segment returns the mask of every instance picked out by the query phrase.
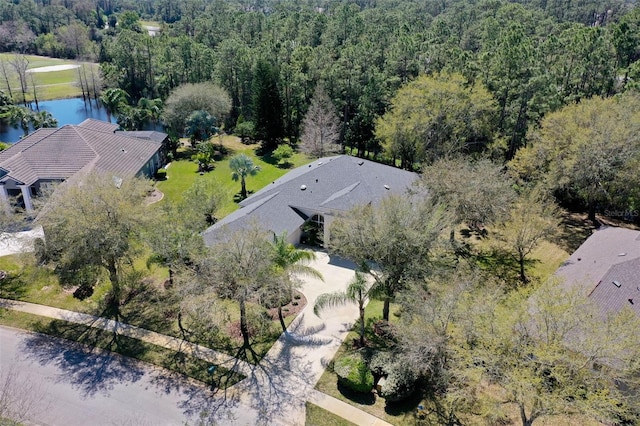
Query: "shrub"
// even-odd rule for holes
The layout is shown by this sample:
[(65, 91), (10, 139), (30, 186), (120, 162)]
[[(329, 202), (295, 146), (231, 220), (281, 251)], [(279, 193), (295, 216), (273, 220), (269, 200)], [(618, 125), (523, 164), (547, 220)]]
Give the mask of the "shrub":
[(156, 172), (155, 176), (156, 180), (161, 181), (166, 180), (166, 177), (167, 173), (166, 169), (158, 169)]
[(398, 401), (406, 398), (414, 392), (417, 377), (410, 367), (401, 363), (393, 363), (390, 367), (386, 380), (380, 390), (379, 395), (389, 401)]
[(294, 153), (293, 148), (286, 144), (282, 144), (275, 149), (272, 154), (273, 158), (277, 160), (280, 167), (285, 167), (289, 165), (288, 159), (292, 157)]
[(374, 381), (373, 375), (360, 355), (349, 355), (339, 358), (334, 365), (334, 370), (338, 378), (339, 383), (354, 391), (364, 393), (370, 392), (373, 387)]

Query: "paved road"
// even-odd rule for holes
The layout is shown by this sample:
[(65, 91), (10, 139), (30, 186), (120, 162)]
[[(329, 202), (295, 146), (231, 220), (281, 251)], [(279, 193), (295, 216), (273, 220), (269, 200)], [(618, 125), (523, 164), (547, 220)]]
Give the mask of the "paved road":
[[(179, 425), (195, 423), (201, 412), (214, 412), (222, 398), (211, 398), (209, 390), (175, 377), (171, 377), (169, 372), (111, 353), (85, 347), (57, 338), (0, 327), (0, 387), (4, 382), (4, 378), (11, 372), (17, 375), (17, 382), (11, 392), (30, 395), (32, 405), (28, 417), (30, 422), (41, 425), (96, 425)], [(256, 421), (248, 415), (245, 419), (217, 419), (222, 424), (251, 424)]]

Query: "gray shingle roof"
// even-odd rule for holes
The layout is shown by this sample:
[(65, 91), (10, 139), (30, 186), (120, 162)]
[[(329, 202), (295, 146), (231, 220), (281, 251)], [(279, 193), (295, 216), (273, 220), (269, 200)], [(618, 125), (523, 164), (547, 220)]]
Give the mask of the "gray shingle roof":
[(241, 208), (223, 219), (205, 231), (204, 236), (206, 244), (212, 244), (215, 240), (215, 234), (223, 227), (231, 231), (249, 226), (254, 221), (278, 235), (285, 231), (291, 234), (305, 222), (307, 216), (301, 211), (316, 211), (320, 213), (337, 213), (348, 210), (354, 206), (370, 203), (376, 204), (391, 193), (397, 194), (405, 192), (418, 176), (414, 173), (355, 157), (342, 155), (323, 158), (295, 169), (265, 187), (240, 203)]
[(637, 258), (611, 266), (607, 272), (589, 296), (606, 314), (619, 312), (625, 307), (629, 307), (634, 310), (637, 314), (640, 314), (640, 258)]
[(123, 177), (135, 176), (157, 151), (160, 147), (157, 143), (142, 139), (138, 139), (102, 131), (114, 127), (109, 122), (103, 126), (95, 119), (77, 126), (67, 125), (57, 129), (41, 129), (26, 137), (6, 150), (0, 153), (0, 167), (8, 172), (0, 181), (14, 180), (26, 185), (30, 185), (41, 179), (67, 179), (88, 166), (96, 171), (113, 173)]
[[(636, 290), (640, 283), (640, 232), (624, 228), (602, 227), (591, 235), (569, 258), (556, 272), (555, 276), (561, 279), (561, 285), (568, 289), (577, 287), (587, 296), (591, 298), (605, 313), (617, 312), (624, 306), (630, 306), (640, 315), (640, 291)], [(635, 301), (633, 306), (628, 301), (629, 297)], [(614, 286), (613, 281), (620, 283), (621, 287)]]

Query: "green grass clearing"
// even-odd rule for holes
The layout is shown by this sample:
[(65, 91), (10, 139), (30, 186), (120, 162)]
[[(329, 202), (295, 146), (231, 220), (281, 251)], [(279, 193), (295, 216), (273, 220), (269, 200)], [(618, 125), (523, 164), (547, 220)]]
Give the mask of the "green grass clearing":
[[(198, 179), (217, 182), (224, 196), (223, 203), (217, 214), (220, 219), (237, 209), (238, 205), (234, 200), (234, 196), (240, 192), (240, 182), (236, 182), (231, 179), (231, 170), (229, 166), (229, 159), (235, 155), (243, 153), (251, 157), (256, 165), (260, 166), (261, 170), (254, 176), (246, 177), (247, 188), (250, 193), (255, 192), (271, 183), (288, 172), (290, 169), (279, 168), (271, 157), (267, 155), (263, 156), (256, 155), (259, 145), (243, 145), (236, 136), (225, 135), (222, 140), (223, 145), (228, 152), (223, 159), (214, 163), (215, 168), (211, 171), (200, 175), (197, 171), (197, 164), (190, 160), (190, 149), (181, 150), (179, 159), (173, 161), (167, 170), (167, 179), (157, 183), (157, 188), (166, 195), (163, 200), (179, 200), (184, 192)], [(292, 168), (308, 163), (310, 160), (302, 154), (296, 153), (290, 160)], [(217, 137), (213, 139), (214, 144), (218, 144), (219, 139)]]
[(355, 424), (314, 404), (307, 402), (306, 405), (306, 417), (305, 426), (350, 426)]
[(89, 346), (113, 352), (161, 367), (184, 376), (189, 377), (210, 385), (213, 381), (217, 387), (224, 389), (236, 383), (242, 379), (242, 375), (225, 369), (221, 367), (217, 368), (213, 376), (209, 375), (207, 371), (208, 363), (192, 356), (171, 350), (135, 339), (83, 325), (69, 323), (65, 321), (51, 319), (31, 314), (0, 309), (0, 324), (3, 325), (57, 337)]
[[(39, 101), (67, 98), (80, 97), (82, 93), (78, 83), (79, 79), (77, 69), (32, 73), (27, 74), (28, 89), (26, 95), (27, 101), (33, 101), (33, 84), (35, 84), (37, 97)], [(47, 66), (66, 65), (86, 65), (92, 67), (96, 76), (99, 71), (99, 64), (94, 63), (76, 62), (76, 61), (30, 55), (24, 55), (29, 62), (28, 69), (38, 68)], [(9, 82), (15, 103), (21, 100), (21, 90), (18, 75), (9, 62), (15, 57), (15, 54), (9, 53), (4, 53), (0, 55), (0, 61), (3, 61), (7, 70), (9, 78)], [(0, 81), (0, 90), (5, 91), (8, 95), (7, 83), (3, 75)], [(87, 78), (91, 79), (90, 72), (87, 70)]]

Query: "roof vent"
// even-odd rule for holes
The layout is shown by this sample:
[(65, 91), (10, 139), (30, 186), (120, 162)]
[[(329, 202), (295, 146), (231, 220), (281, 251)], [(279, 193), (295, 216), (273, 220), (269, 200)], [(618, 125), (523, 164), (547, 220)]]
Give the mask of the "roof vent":
[(122, 153), (126, 153), (126, 151), (123, 147), (121, 150)]
[(322, 165), (323, 163), (324, 162), (320, 161), (316, 164), (318, 165)]
[(631, 298), (628, 299), (628, 300), (631, 305), (635, 304), (634, 303), (633, 299)]
[(625, 256), (628, 254), (625, 252), (621, 252), (623, 253), (619, 253), (618, 256), (622, 256), (620, 257)]
[(365, 163), (363, 162), (365, 161), (361, 160), (356, 163), (360, 166), (361, 166)]
[(621, 283), (619, 281), (615, 280), (611, 282), (615, 285), (615, 286), (619, 288), (621, 287)]
[(303, 191), (307, 189), (307, 186), (303, 184), (304, 185), (301, 185), (300, 189)]
[(389, 185), (386, 185), (385, 183), (384, 187), (387, 191), (388, 190), (390, 189)]

